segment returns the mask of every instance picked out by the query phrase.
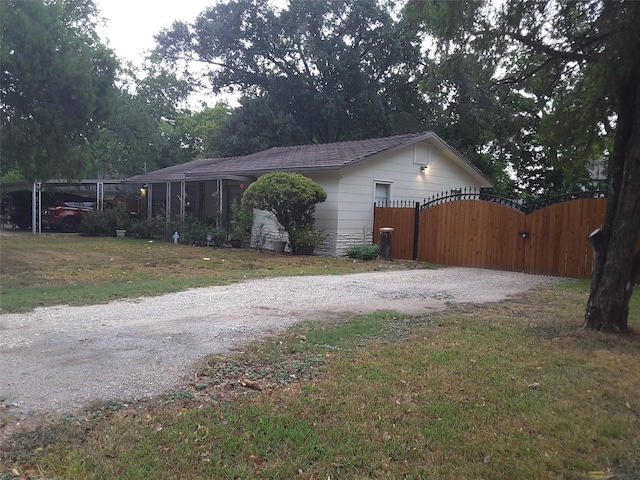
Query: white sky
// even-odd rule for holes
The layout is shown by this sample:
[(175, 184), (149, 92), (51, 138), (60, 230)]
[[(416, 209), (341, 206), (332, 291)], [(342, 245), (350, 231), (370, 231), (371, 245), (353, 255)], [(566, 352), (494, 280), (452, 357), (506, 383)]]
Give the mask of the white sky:
[(103, 41), (115, 51), (117, 56), (124, 60), (129, 60), (140, 66), (145, 51), (154, 47), (155, 42), (153, 37), (163, 28), (170, 27), (174, 20), (180, 20), (191, 22), (207, 7), (215, 3), (215, 0), (95, 0), (96, 5), (107, 22), (104, 30), (100, 29)]

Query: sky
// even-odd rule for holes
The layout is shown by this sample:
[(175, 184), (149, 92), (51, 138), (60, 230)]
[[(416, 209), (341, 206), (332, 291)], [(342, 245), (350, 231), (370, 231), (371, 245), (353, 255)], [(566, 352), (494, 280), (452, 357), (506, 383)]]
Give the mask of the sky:
[(103, 41), (116, 52), (116, 55), (122, 59), (128, 60), (140, 65), (144, 56), (144, 52), (154, 47), (155, 42), (153, 37), (163, 28), (170, 27), (174, 20), (183, 20), (191, 23), (207, 6), (212, 5), (216, 0), (94, 0), (106, 22), (106, 26), (100, 30)]

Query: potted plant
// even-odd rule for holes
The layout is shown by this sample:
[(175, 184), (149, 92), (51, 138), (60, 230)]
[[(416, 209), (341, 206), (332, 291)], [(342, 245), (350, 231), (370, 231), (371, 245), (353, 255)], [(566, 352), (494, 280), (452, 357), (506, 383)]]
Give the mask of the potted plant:
[(312, 255), (316, 247), (322, 244), (324, 238), (323, 233), (310, 225), (306, 225), (293, 231), (289, 236), (292, 247), (292, 253), (296, 255)]
[(274, 252), (279, 253), (284, 252), (287, 242), (284, 237), (284, 235), (286, 232), (284, 228), (280, 225), (278, 225), (278, 238), (271, 241), (271, 244)]
[(253, 221), (253, 208), (243, 205), (236, 201), (233, 201), (231, 205), (230, 237), (231, 246), (237, 248), (241, 247), (244, 239), (246, 238), (250, 238)]
[(130, 220), (130, 216), (126, 206), (122, 205), (118, 205), (115, 210), (116, 230), (116, 237), (126, 237), (126, 230)]

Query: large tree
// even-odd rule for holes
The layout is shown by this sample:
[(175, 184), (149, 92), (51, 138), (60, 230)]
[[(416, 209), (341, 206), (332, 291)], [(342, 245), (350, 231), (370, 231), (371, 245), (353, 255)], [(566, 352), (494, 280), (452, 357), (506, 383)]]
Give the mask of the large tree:
[[(238, 155), (238, 153), (227, 153), (221, 143), (228, 140), (227, 132), (223, 132), (223, 127), (227, 125), (231, 114), (232, 109), (224, 102), (219, 101), (214, 107), (205, 107), (201, 110), (192, 114), (178, 116), (176, 120), (176, 127), (178, 131), (182, 133), (181, 143), (185, 149), (189, 151), (192, 157), (207, 158), (230, 156)], [(228, 132), (231, 135), (237, 132)]]
[(112, 114), (99, 127), (87, 144), (86, 155), (89, 167), (88, 175), (96, 177), (107, 176), (118, 178), (185, 162), (193, 158), (199, 151), (190, 132), (184, 129), (194, 126), (190, 121), (191, 113), (186, 107), (186, 101), (191, 89), (187, 82), (176, 77), (153, 58), (148, 58), (141, 69), (130, 64), (119, 70), (117, 95), (113, 101)]
[(548, 97), (533, 93), (532, 89), (496, 80), (504, 74), (505, 58), (512, 54), (504, 50), (508, 45), (492, 45), (490, 35), (482, 35), (481, 31), (491, 25), (490, 19), (496, 15), (480, 2), (412, 1), (405, 10), (405, 20), (419, 29), (425, 37), (425, 44), (430, 46), (426, 67), (421, 85), (433, 111), (433, 127), (469, 159), (494, 180), (496, 192), (508, 196), (515, 194), (522, 198), (553, 195), (577, 189), (589, 175), (585, 164), (577, 162), (569, 163), (551, 155), (540, 143), (540, 134), (549, 125), (540, 118)]
[(231, 112), (210, 139), (221, 156), (240, 156), (268, 149), (275, 146), (297, 145), (307, 143), (309, 140), (304, 127), (298, 123), (293, 115), (281, 110), (272, 101), (268, 94), (263, 95), (245, 96), (239, 99), (240, 105)]
[(111, 113), (115, 73), (118, 63), (111, 51), (99, 42), (95, 29), (97, 18), (95, 6), (91, 0), (33, 0), (29, 1), (3, 0), (0, 4), (0, 29), (2, 37), (0, 48), (0, 133), (2, 171), (17, 170), (27, 180), (44, 180), (57, 177), (82, 178), (86, 164), (83, 152), (89, 137)]
[(495, 82), (536, 100), (541, 121), (535, 135), (545, 155), (553, 160), (570, 164), (577, 170), (606, 155), (609, 169), (607, 212), (600, 232), (592, 237), (594, 260), (590, 293), (585, 316), (585, 328), (613, 332), (626, 332), (630, 296), (640, 260), (635, 253), (640, 229), (640, 34), (640, 2), (591, 0), (568, 2), (556, 0), (507, 0), (497, 11), (492, 11), (488, 2), (459, 3), (423, 0), (410, 0), (408, 9), (415, 18), (421, 18), (426, 22), (435, 17), (451, 40), (461, 40), (464, 34), (487, 61), (499, 62)]
[(280, 122), (291, 117), (298, 129), (302, 129), (308, 142), (328, 142), (396, 133), (400, 129), (404, 131), (414, 131), (423, 128), (422, 104), (416, 73), (421, 69), (418, 37), (393, 17), (388, 8), (376, 0), (349, 1), (345, 0), (295, 0), (279, 12), (267, 0), (231, 0), (207, 9), (191, 24), (176, 22), (171, 29), (163, 32), (157, 37), (163, 57), (168, 61), (182, 60), (204, 62), (208, 67), (208, 79), (215, 90), (236, 89), (253, 97), (252, 106), (260, 104), (276, 111)]

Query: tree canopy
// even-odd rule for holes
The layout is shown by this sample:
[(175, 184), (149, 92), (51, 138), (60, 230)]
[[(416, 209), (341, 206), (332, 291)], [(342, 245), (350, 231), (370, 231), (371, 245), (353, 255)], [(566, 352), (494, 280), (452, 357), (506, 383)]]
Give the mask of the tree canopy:
[(157, 36), (162, 55), (169, 61), (182, 60), (205, 62), (209, 67), (207, 74), (214, 91), (239, 90), (252, 99), (251, 106), (268, 106), (279, 125), (291, 119), (297, 130), (291, 138), (297, 140), (303, 133), (306, 141), (323, 143), (349, 139), (380, 136), (424, 128), (422, 109), (424, 105), (419, 94), (417, 73), (421, 67), (419, 39), (376, 0), (349, 1), (343, 0), (303, 0), (292, 2), (279, 12), (264, 0), (232, 0), (207, 9), (192, 23), (177, 22)]
[[(640, 228), (640, 37), (637, 32), (640, 21), (640, 2), (588, 0), (580, 2), (564, 2), (557, 0), (508, 0), (497, 10), (489, 2), (464, 4), (427, 0), (410, 0), (406, 13), (437, 39), (441, 58), (446, 59), (461, 52), (475, 52), (481, 61), (496, 65), (493, 84), (530, 101), (530, 108), (524, 111), (531, 121), (522, 125), (520, 130), (533, 138), (530, 158), (513, 159), (511, 164), (534, 170), (538, 165), (554, 173), (564, 170), (564, 177), (579, 177), (590, 164), (606, 159), (608, 163), (608, 206), (602, 230), (592, 236), (594, 259), (591, 292), (585, 315), (585, 327), (600, 330), (626, 332), (629, 301), (634, 281), (640, 267), (640, 255), (635, 254)], [(523, 112), (518, 108), (505, 112), (513, 118)]]
[(100, 43), (95, 30), (96, 10), (92, 0), (50, 1), (37, 0), (29, 1), (5, 0), (0, 3), (0, 27), (3, 42), (0, 46), (0, 111), (2, 173), (12, 169), (28, 180), (45, 179), (60, 177), (79, 178), (83, 176), (85, 163), (83, 149), (90, 137), (111, 113), (115, 75), (118, 63), (111, 50)]

